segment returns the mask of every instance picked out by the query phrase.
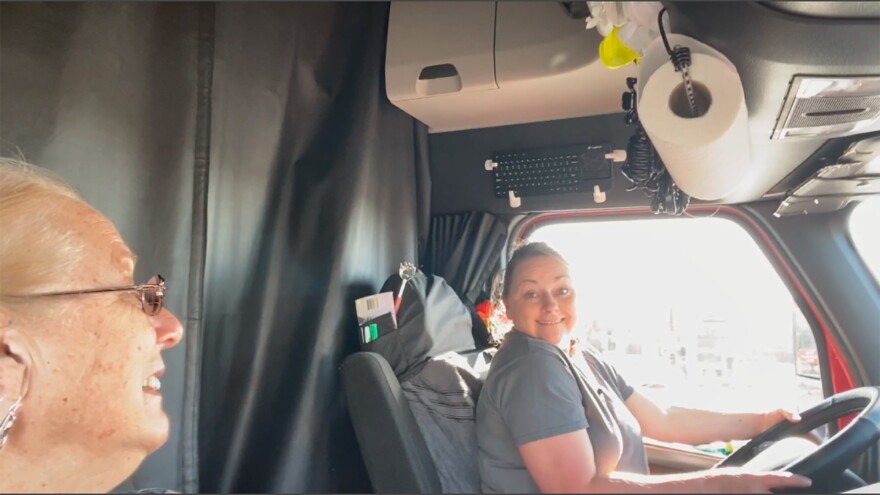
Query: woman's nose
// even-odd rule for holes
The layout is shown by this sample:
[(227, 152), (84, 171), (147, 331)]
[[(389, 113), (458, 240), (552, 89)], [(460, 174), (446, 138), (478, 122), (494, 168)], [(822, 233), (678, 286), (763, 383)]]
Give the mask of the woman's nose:
[(163, 309), (159, 314), (152, 317), (152, 323), (156, 332), (157, 342), (163, 350), (176, 346), (183, 338), (184, 332), (181, 322), (168, 309)]
[(542, 307), (543, 311), (554, 311), (558, 308), (558, 304), (555, 298), (551, 294), (547, 294), (543, 296)]

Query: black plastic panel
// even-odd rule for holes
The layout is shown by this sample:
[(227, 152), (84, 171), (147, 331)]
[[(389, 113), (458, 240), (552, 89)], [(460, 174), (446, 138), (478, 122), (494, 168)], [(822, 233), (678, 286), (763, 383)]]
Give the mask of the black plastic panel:
[(778, 183), (766, 194), (769, 196), (787, 193), (809, 178), (817, 171), (828, 165), (833, 164), (837, 161), (846, 150), (853, 140), (858, 138), (842, 138), (829, 141), (817, 149), (817, 151)]
[[(542, 211), (633, 206), (650, 206), (650, 199), (640, 192), (625, 192), (630, 184), (620, 173), (618, 164), (614, 164), (606, 203), (596, 205), (591, 190), (550, 196), (523, 197), (521, 208), (510, 208), (507, 198), (495, 198), (494, 173), (485, 170), (484, 162), (503, 150), (554, 147), (562, 147), (580, 143), (608, 143), (611, 148), (623, 149), (634, 128), (624, 125), (622, 113), (602, 116), (435, 134), (430, 135), (430, 158), (432, 181), (432, 213), (439, 214), (478, 210), (502, 214)], [(622, 83), (621, 94), (627, 88)]]

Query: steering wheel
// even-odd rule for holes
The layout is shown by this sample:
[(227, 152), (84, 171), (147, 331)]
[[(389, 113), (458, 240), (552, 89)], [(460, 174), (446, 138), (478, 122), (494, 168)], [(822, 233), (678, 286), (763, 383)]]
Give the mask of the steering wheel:
[(801, 421), (797, 423), (782, 421), (756, 437), (717, 464), (716, 468), (742, 466), (773, 444), (787, 437), (803, 435), (820, 426), (853, 413), (858, 413), (857, 417), (836, 434), (826, 440), (814, 451), (800, 457), (783, 466), (780, 470), (802, 475), (817, 481), (841, 474), (861, 454), (880, 440), (880, 387), (863, 387), (833, 395), (801, 414)]

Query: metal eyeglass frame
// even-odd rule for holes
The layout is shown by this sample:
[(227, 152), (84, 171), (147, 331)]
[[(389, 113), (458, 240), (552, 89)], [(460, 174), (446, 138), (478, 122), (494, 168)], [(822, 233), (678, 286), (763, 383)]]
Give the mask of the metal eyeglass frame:
[(154, 316), (159, 314), (164, 307), (164, 302), (166, 291), (165, 280), (161, 275), (157, 274), (149, 279), (147, 283), (138, 285), (113, 287), (79, 290), (20, 295), (3, 295), (2, 297), (27, 299), (28, 298), (36, 298), (90, 294), (131, 291), (132, 292), (137, 292), (144, 312), (149, 316)]

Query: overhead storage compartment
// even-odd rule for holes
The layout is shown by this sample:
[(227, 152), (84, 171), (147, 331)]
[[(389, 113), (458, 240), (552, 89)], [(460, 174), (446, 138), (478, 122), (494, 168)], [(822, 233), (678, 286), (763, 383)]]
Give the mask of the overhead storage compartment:
[(455, 94), (496, 89), (493, 46), (495, 42), (494, 24), (496, 7), (494, 2), (396, 2), (391, 4), (386, 61), (386, 83), (389, 100), (403, 102), (447, 94)]
[(389, 100), (404, 111), (428, 125), (432, 133), (621, 112), (619, 95), (626, 91), (625, 78), (635, 74), (634, 66), (616, 70), (606, 69), (598, 58), (598, 47), (603, 38), (594, 30), (587, 31), (583, 20), (572, 19), (559, 2), (392, 2), (390, 12), (386, 61), (386, 86)]

